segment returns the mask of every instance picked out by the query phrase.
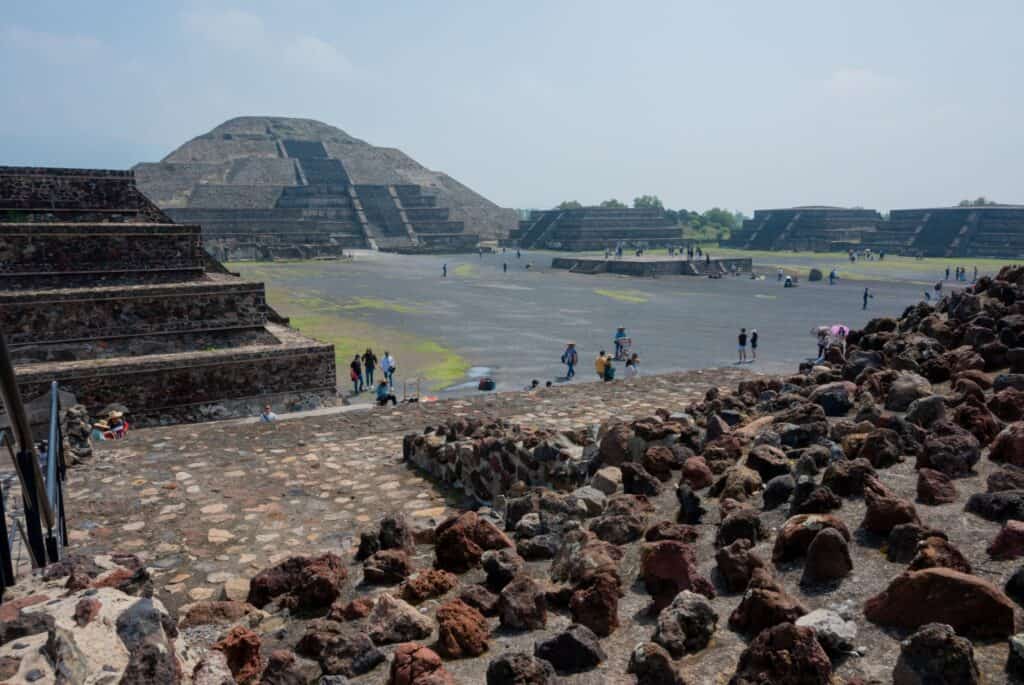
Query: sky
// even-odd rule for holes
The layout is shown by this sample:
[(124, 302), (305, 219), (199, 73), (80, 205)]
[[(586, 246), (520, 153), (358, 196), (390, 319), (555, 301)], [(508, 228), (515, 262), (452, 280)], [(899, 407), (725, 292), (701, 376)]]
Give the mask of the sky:
[(655, 193), (667, 207), (703, 210), (715, 206), (739, 210), (807, 204), (859, 206), (881, 209), (947, 205), (982, 195), (1003, 202), (1024, 203), (1024, 40), (1024, 4), (1018, 0), (968, 2), (907, 0), (649, 1), (564, 0), (375, 2), (317, 0), (209, 2), (58, 2), (7, 2), (0, 26), (0, 164), (126, 168), (143, 161), (157, 161), (186, 141), (237, 115), (295, 116), (320, 120), (376, 145), (399, 148), (423, 164), (450, 174), (502, 206), (539, 209), (572, 199), (588, 204)]

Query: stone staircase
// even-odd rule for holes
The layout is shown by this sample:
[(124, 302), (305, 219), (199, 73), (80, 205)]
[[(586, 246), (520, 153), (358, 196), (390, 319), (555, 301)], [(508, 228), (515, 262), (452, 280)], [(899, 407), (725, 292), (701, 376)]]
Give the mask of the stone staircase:
[[(45, 395), (53, 379), (94, 413), (113, 403), (126, 405), (135, 424), (169, 423), (239, 415), (254, 415), (263, 402), (272, 402), (278, 411), (333, 402), (336, 387), (334, 347), (304, 338), (289, 328), (270, 323), (263, 284), (242, 280), (207, 267), (211, 260), (203, 251), (199, 226), (175, 224), (154, 206), (118, 207), (110, 203), (128, 203), (135, 185), (131, 174), (69, 169), (23, 170), (0, 167), (0, 217), (21, 219), (0, 224), (0, 250), (6, 255), (0, 275), (0, 325), (8, 339), (22, 393), (27, 402)], [(94, 192), (96, 178), (104, 179), (102, 192)], [(122, 189), (109, 193), (112, 178)], [(97, 221), (100, 215), (128, 220)], [(39, 211), (40, 198), (46, 199), (45, 213)]]

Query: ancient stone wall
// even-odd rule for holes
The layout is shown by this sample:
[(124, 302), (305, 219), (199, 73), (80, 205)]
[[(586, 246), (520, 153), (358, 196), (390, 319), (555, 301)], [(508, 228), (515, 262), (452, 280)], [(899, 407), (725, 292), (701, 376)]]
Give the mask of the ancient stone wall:
[(91, 412), (97, 412), (112, 401), (127, 406), (136, 422), (170, 421), (193, 406), (285, 394), (313, 394), (327, 398), (335, 395), (335, 368), (333, 346), (310, 344), (303, 347), (282, 346), (276, 349), (200, 352), (187, 355), (155, 355), (134, 360), (130, 368), (125, 368), (119, 359), (53, 364), (38, 364), (18, 370), (19, 387), (26, 402), (47, 394), (51, 380), (55, 380)]
[(97, 288), (75, 291), (0, 292), (0, 326), (10, 345), (55, 342), (82, 339), (164, 334), (182, 332), (233, 328), (262, 327), (266, 321), (266, 302), (262, 285), (255, 283), (199, 283), (126, 288)]
[(82, 272), (187, 269), (202, 268), (203, 261), (199, 226), (171, 226), (134, 224), (62, 224), (32, 225), (8, 223), (0, 225), (0, 270), (3, 276), (49, 273), (73, 274)]

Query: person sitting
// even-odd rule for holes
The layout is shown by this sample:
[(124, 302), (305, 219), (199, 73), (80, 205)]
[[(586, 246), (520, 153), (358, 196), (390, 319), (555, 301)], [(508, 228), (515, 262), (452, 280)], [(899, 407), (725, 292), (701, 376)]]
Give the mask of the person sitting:
[(110, 429), (109, 425), (106, 421), (100, 420), (92, 424), (91, 439), (101, 441), (111, 439), (109, 431)]
[(393, 406), (397, 405), (397, 398), (390, 390), (386, 381), (383, 380), (378, 383), (376, 391), (376, 401), (379, 406), (386, 406), (389, 401), (391, 402)]
[(268, 423), (276, 421), (278, 417), (272, 410), (271, 404), (265, 404), (259, 418), (260, 422)]
[(125, 436), (129, 428), (128, 424), (124, 417), (123, 413), (119, 411), (112, 411), (108, 417), (109, 431), (113, 439), (120, 439)]

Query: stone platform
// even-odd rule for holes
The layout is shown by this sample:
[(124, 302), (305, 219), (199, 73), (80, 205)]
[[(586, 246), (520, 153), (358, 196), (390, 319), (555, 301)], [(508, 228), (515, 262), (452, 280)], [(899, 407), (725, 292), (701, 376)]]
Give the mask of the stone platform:
[(594, 274), (603, 273), (645, 277), (672, 275), (701, 276), (735, 273), (749, 273), (753, 270), (752, 259), (748, 258), (702, 260), (702, 259), (689, 260), (682, 257), (677, 258), (665, 257), (627, 257), (607, 259), (599, 257), (557, 257), (552, 260), (552, 269), (566, 269), (574, 273)]
[(434, 525), (464, 501), (460, 493), (442, 490), (402, 462), (402, 434), (461, 417), (502, 418), (534, 427), (573, 429), (612, 418), (644, 417), (660, 407), (680, 408), (702, 396), (709, 386), (732, 386), (750, 374), (737, 368), (677, 373), (611, 383), (579, 383), (528, 392), (503, 393), (464, 399), (291, 418), (270, 425), (234, 421), (133, 430), (124, 441), (95, 443), (93, 459), (70, 470), (67, 491), (71, 552), (93, 554), (116, 550), (141, 554), (158, 575), (158, 596), (173, 609), (189, 601), (220, 596), (281, 556), (335, 551), (350, 559), (360, 531), (386, 512), (402, 510), (421, 523)]

